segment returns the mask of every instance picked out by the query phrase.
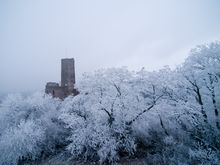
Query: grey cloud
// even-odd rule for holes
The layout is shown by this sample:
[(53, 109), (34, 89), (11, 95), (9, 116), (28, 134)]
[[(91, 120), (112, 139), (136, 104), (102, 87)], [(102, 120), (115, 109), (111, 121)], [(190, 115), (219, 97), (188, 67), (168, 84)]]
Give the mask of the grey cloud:
[(117, 0), (107, 1), (97, 0), (91, 1), (87, 0), (77, 1), (67, 0), (63, 1), (55, 0), (41, 0), (35, 1), (21, 0), (19, 1), (14, 0), (10, 1), (0, 1), (0, 8), (0, 74), (1, 78), (0, 85), (0, 92), (13, 92), (43, 90), (44, 86), (47, 81), (60, 81), (60, 59), (66, 57), (74, 57), (76, 62), (76, 67), (77, 79), (84, 72), (94, 71), (99, 68), (127, 66), (130, 69), (139, 69), (143, 67), (152, 70), (160, 68), (164, 65), (169, 65), (174, 66), (182, 62), (186, 56), (190, 48), (198, 44), (211, 40), (218, 39), (220, 35), (219, 31), (220, 27), (219, 17), (220, 13), (219, 9), (220, 5), (219, 1), (191, 0), (182, 1), (176, 0), (149, 0), (145, 1)]

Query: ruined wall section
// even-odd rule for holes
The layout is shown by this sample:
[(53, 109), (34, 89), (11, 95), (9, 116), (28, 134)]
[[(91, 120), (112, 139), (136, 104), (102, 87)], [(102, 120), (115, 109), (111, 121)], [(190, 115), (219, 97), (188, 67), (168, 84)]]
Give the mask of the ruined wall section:
[(51, 94), (53, 97), (57, 97), (61, 99), (65, 99), (63, 98), (67, 97), (66, 91), (68, 90), (64, 87), (59, 86), (59, 84), (57, 83), (52, 82), (48, 82), (46, 85), (45, 93), (47, 94)]

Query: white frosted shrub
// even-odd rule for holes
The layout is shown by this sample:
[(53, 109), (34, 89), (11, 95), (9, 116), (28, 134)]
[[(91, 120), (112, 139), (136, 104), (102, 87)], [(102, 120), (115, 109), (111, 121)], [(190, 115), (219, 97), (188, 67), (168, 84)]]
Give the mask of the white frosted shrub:
[(41, 127), (33, 121), (29, 121), (25, 122), (26, 121), (21, 121), (21, 123), (16, 127), (10, 128), (6, 131), (4, 133), (0, 138), (0, 162), (3, 164), (17, 164), (18, 160), (26, 157), (27, 158), (35, 159), (39, 155), (42, 150), (42, 141), (44, 141), (45, 135), (44, 128)]
[(0, 105), (0, 157), (4, 165), (5, 164), (16, 164), (17, 160), (28, 159), (34, 159), (41, 155), (42, 153), (47, 154), (53, 152), (56, 148), (57, 145), (62, 146), (65, 142), (66, 131), (58, 119), (59, 113), (60, 115), (59, 108), (60, 102), (58, 99), (54, 99), (50, 96), (39, 93), (36, 93), (32, 95), (27, 97), (23, 97), (20, 95), (10, 95), (5, 98)]

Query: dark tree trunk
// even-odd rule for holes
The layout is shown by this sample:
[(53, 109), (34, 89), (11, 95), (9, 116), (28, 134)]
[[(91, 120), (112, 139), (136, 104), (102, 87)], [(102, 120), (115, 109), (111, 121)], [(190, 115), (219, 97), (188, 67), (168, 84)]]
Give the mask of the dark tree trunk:
[(204, 118), (204, 122), (207, 123), (208, 123), (207, 116), (207, 115), (204, 109), (204, 104), (203, 103), (201, 94), (200, 89), (196, 83), (194, 84), (195, 90), (194, 90), (196, 94), (196, 99), (199, 104), (200, 104), (201, 108), (201, 112)]
[(213, 105), (214, 107), (214, 111), (216, 119), (216, 127), (219, 131), (220, 129), (219, 116), (219, 112), (218, 110), (216, 101), (215, 88), (213, 84), (214, 83), (214, 79), (210, 73), (209, 75), (209, 80), (210, 84), (208, 84), (210, 85), (206, 84), (207, 89), (210, 91)]

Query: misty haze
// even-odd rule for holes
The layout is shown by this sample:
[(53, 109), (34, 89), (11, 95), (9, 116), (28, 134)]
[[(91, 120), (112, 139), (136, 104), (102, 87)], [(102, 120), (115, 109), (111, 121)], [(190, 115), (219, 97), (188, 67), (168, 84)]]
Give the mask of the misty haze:
[(187, 0), (183, 1), (173, 0), (117, 0), (106, 1), (96, 0), (67, 0), (63, 1), (55, 0), (40, 0), (36, 1), (20, 0), (2, 1), (0, 3), (0, 165), (58, 165), (62, 164), (67, 165), (115, 164), (124, 165), (171, 165), (175, 164), (188, 165), (220, 165), (220, 29), (220, 2), (216, 0)]

